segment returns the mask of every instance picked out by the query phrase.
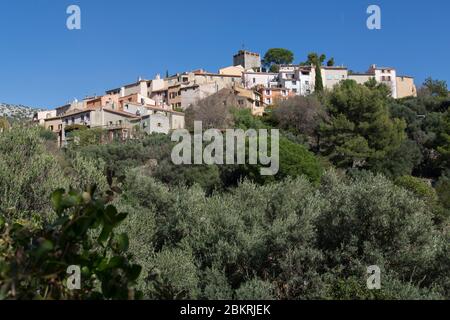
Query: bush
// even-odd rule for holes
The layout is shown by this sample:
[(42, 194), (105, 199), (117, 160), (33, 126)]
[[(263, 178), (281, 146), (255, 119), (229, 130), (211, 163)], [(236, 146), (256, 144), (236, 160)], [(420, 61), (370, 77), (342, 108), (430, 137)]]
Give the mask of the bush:
[[(0, 218), (0, 299), (130, 299), (140, 297), (139, 292), (133, 292), (132, 287), (141, 270), (140, 266), (130, 263), (125, 254), (128, 248), (128, 236), (124, 234), (117, 234), (113, 232), (117, 225), (127, 217), (126, 213), (118, 213), (114, 206), (105, 206), (104, 199), (94, 199), (94, 188), (90, 192), (78, 193), (72, 191), (66, 194), (64, 190), (57, 190), (52, 195), (52, 203), (59, 220), (43, 229), (24, 224), (17, 223), (7, 224)], [(79, 266), (82, 278), (82, 290), (70, 290), (67, 286), (67, 269), (73, 265)], [(92, 239), (92, 234), (97, 234), (96, 239)]]

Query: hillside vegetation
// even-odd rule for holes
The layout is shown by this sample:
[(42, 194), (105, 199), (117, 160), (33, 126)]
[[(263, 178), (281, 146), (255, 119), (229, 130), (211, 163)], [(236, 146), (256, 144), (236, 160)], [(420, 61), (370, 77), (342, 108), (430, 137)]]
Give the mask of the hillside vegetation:
[[(223, 108), (221, 128), (280, 128), (280, 172), (274, 177), (260, 177), (257, 165), (192, 165), (175, 166), (170, 159), (173, 143), (168, 136), (155, 134), (122, 143), (100, 144), (94, 139), (86, 138), (64, 150), (56, 149), (51, 135), (39, 128), (14, 126), (0, 135), (0, 299), (34, 298), (55, 299), (334, 299), (450, 299), (450, 98), (425, 86), (417, 98), (392, 100), (386, 87), (369, 83), (363, 86), (346, 80), (332, 91), (306, 97), (296, 97), (273, 106), (263, 118), (254, 118), (248, 110)], [(82, 290), (70, 291), (65, 286), (68, 265), (80, 265), (84, 280)], [(367, 266), (379, 265), (381, 273), (381, 290), (367, 290)], [(191, 120), (199, 120), (200, 115), (207, 117), (208, 103), (201, 103), (206, 110), (187, 110)]]

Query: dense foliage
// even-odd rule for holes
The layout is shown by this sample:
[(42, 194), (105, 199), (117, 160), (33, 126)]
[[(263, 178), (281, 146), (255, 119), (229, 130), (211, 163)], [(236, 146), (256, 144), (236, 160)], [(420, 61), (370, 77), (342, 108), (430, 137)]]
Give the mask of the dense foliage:
[[(0, 133), (0, 298), (41, 299), (122, 299), (135, 298), (158, 299), (450, 299), (450, 169), (449, 151), (450, 122), (450, 98), (444, 95), (443, 83), (430, 79), (416, 98), (391, 99), (387, 88), (371, 82), (361, 86), (349, 80), (328, 91), (309, 97), (297, 97), (278, 103), (261, 118), (254, 118), (249, 111), (216, 105), (223, 97), (214, 96), (192, 109), (191, 120), (211, 121), (207, 127), (219, 124), (221, 128), (258, 129), (280, 128), (280, 171), (275, 177), (261, 177), (258, 165), (173, 165), (170, 154), (174, 145), (169, 136), (155, 134), (128, 141), (103, 144), (97, 132), (80, 132), (78, 142), (61, 151), (54, 147), (51, 134), (34, 127), (15, 126)], [(82, 290), (72, 291), (65, 286), (67, 265), (81, 265), (83, 272)], [(367, 268), (370, 264), (379, 266), (382, 272), (380, 291), (366, 288)], [(88, 190), (94, 184), (97, 191), (78, 193), (72, 190)], [(213, 117), (216, 112), (223, 112), (221, 117)]]

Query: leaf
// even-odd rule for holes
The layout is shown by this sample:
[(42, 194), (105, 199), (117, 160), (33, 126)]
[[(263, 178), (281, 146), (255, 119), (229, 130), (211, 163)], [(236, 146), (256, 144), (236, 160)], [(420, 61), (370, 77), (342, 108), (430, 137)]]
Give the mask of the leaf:
[(116, 220), (117, 210), (113, 205), (108, 205), (105, 210), (104, 213), (104, 222), (109, 225), (114, 225)]
[(2, 217), (0, 217), (0, 230), (4, 227), (5, 223), (5, 219)]
[(58, 189), (52, 193), (51, 198), (52, 206), (56, 213), (60, 214), (63, 211), (62, 206), (62, 201), (65, 190), (63, 189)]
[(110, 225), (105, 225), (103, 228), (101, 233), (97, 240), (99, 244), (102, 244), (107, 241), (113, 229), (114, 228)]
[(115, 221), (116, 225), (123, 221), (124, 220), (125, 220), (128, 215), (128, 213), (120, 213), (115, 217)]
[(108, 269), (123, 268), (126, 262), (125, 258), (120, 256), (116, 256), (112, 258), (109, 261), (108, 265)]
[(52, 242), (48, 240), (43, 240), (40, 245), (35, 254), (38, 258), (52, 250), (53, 250), (54, 246)]
[(124, 252), (128, 250), (129, 246), (129, 239), (127, 234), (125, 233), (123, 233), (117, 236), (117, 240), (118, 250), (122, 252)]
[(134, 281), (139, 277), (142, 270), (142, 267), (139, 265), (133, 265), (129, 268), (128, 273), (129, 282), (130, 281)]

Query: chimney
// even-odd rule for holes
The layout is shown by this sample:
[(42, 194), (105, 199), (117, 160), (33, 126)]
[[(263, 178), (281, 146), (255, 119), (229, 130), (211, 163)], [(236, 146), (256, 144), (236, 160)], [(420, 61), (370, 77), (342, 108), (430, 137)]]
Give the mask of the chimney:
[(125, 89), (126, 88), (122, 87), (120, 89), (120, 97), (124, 97), (125, 95)]

